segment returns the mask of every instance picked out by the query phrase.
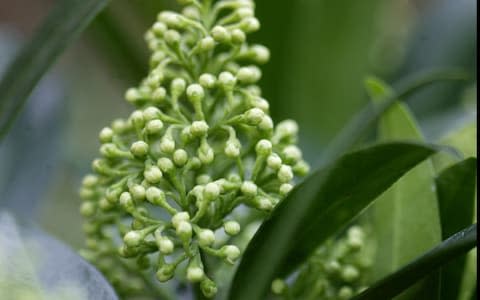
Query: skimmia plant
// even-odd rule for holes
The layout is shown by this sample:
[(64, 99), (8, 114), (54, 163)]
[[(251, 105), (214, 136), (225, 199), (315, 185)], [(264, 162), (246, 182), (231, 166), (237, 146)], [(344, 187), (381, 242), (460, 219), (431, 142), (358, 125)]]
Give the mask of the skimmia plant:
[[(237, 236), (250, 221), (267, 216), (272, 210), (292, 189), (295, 176), (306, 176), (309, 168), (296, 144), (298, 127), (293, 120), (282, 121), (275, 126), (269, 115), (269, 102), (261, 97), (261, 90), (256, 84), (262, 75), (258, 65), (269, 61), (269, 50), (262, 45), (248, 44), (246, 35), (259, 29), (260, 23), (254, 16), (254, 5), (252, 1), (229, 0), (212, 3), (208, 1), (179, 1), (186, 6), (181, 13), (166, 11), (160, 12), (157, 20), (144, 36), (152, 53), (149, 73), (138, 87), (127, 89), (125, 99), (136, 108), (128, 118), (115, 120), (99, 133), (101, 158), (94, 160), (92, 166), (94, 173), (86, 176), (80, 193), (84, 201), (80, 211), (86, 218), (87, 248), (83, 251), (84, 256), (98, 265), (123, 294), (128, 295), (145, 289), (141, 276), (128, 270), (152, 269), (161, 283), (177, 275), (193, 283), (199, 283), (204, 296), (211, 297), (218, 291), (214, 280), (206, 275), (205, 256), (211, 256), (232, 265), (242, 253), (231, 237)], [(116, 254), (126, 260), (121, 264), (109, 265)]]
[[(86, 242), (80, 253), (97, 267), (114, 288), (88, 263), (59, 247), (46, 235), (18, 226), (8, 214), (0, 214), (0, 298), (17, 299), (57, 298), (114, 300), (119, 299), (199, 299), (258, 300), (271, 299), (294, 300), (399, 299), (440, 299), (471, 300), (475, 295), (476, 271), (476, 252), (469, 252), (476, 244), (476, 150), (471, 149), (476, 130), (475, 121), (438, 139), (438, 144), (427, 143), (406, 104), (400, 102), (419, 89), (439, 80), (465, 80), (464, 72), (428, 72), (410, 76), (393, 88), (373, 77), (367, 78), (365, 87), (371, 102), (349, 122), (320, 155), (319, 163), (311, 172), (297, 144), (299, 128), (293, 119), (273, 123), (268, 100), (263, 98), (259, 83), (262, 76), (261, 66), (269, 60), (270, 52), (265, 46), (249, 43), (246, 36), (260, 29), (253, 0), (178, 0), (179, 12), (162, 11), (144, 37), (151, 52), (149, 71), (140, 83), (126, 91), (125, 98), (132, 108), (130, 115), (114, 120), (99, 132), (100, 154), (92, 163), (92, 172), (84, 177), (80, 192)], [(34, 37), (20, 52), (0, 82), (0, 139), (4, 136), (33, 88), (47, 68), (62, 51), (107, 4), (107, 0), (64, 0), (59, 3)], [(446, 154), (453, 146), (465, 156)], [(366, 145), (365, 141), (374, 138), (382, 143)], [(13, 164), (12, 173), (21, 168)], [(377, 135), (367, 135), (376, 128)]]

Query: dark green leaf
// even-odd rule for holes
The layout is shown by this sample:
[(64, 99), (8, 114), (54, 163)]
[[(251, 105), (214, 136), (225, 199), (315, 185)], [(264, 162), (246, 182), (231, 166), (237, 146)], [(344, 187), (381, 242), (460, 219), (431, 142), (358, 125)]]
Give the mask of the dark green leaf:
[(5, 135), (25, 104), (28, 97), (38, 82), (49, 68), (68, 45), (72, 43), (92, 20), (107, 4), (109, 0), (63, 0), (57, 4), (30, 41), (26, 43), (17, 56), (10, 65), (0, 83), (0, 139)]
[[(475, 205), (476, 181), (476, 158), (469, 158), (446, 169), (439, 175), (436, 181), (439, 203), (442, 227), (442, 235), (444, 239), (463, 228), (465, 228), (473, 222)], [(456, 299), (459, 294), (467, 261), (467, 257), (462, 257), (457, 259), (443, 269), (442, 274), (442, 296), (446, 299)], [(470, 294), (475, 286), (469, 286)], [(462, 290), (463, 293), (467, 292), (465, 286)]]
[(477, 225), (474, 224), (452, 236), (434, 248), (424, 254), (406, 266), (376, 283), (359, 295), (351, 300), (373, 300), (378, 299), (380, 300), (389, 299), (397, 295), (407, 288), (445, 264), (476, 246)]
[[(391, 273), (437, 244), (441, 241), (441, 229), (437, 196), (434, 189), (435, 172), (430, 159), (415, 167), (398, 181), (386, 192), (379, 197), (372, 208), (374, 217), (374, 226), (378, 245), (378, 249), (372, 273), (375, 281)], [(384, 142), (395, 140), (412, 140), (422, 142), (424, 139), (413, 115), (404, 103), (395, 103), (381, 118), (379, 124), (379, 140)], [(406, 293), (402, 295), (402, 299), (419, 299), (427, 297), (431, 299), (438, 298), (440, 280), (437, 274), (415, 286)], [(374, 102), (381, 104), (383, 99), (394, 94), (392, 89), (378, 79), (370, 78), (366, 81), (367, 89)]]
[(396, 103), (398, 99), (402, 100), (421, 89), (432, 84), (442, 81), (461, 80), (463, 81), (469, 78), (467, 73), (457, 70), (432, 70), (434, 71), (421, 72), (410, 77), (399, 83), (392, 94), (387, 96), (382, 97), (379, 105), (369, 104), (361, 111), (353, 117), (331, 143), (322, 155), (322, 164), (335, 159), (340, 154), (350, 149), (364, 137), (376, 124), (379, 119), (392, 105)]
[(435, 152), (434, 148), (424, 145), (405, 143), (393, 143), (374, 146), (345, 155), (332, 164), (315, 172), (295, 188), (285, 200), (281, 202), (271, 217), (260, 228), (248, 246), (244, 256), (236, 273), (230, 292), (230, 299), (236, 300), (245, 299), (263, 299), (272, 280), (278, 276), (285, 276), (306, 259), (324, 241), (338, 231), (370, 204), (378, 196), (409, 170)]

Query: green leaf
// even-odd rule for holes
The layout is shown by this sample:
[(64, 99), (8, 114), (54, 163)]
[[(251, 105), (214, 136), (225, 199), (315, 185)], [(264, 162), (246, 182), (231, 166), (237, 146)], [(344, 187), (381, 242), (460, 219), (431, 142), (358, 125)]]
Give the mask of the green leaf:
[(308, 258), (320, 244), (337, 232), (369, 205), (376, 198), (409, 170), (435, 152), (433, 147), (409, 143), (391, 143), (374, 146), (347, 154), (328, 166), (316, 171), (294, 189), (284, 201), (280, 203), (269, 220), (265, 221), (249, 244), (237, 271), (230, 290), (230, 299), (236, 300), (245, 299), (254, 300), (263, 299), (274, 277), (283, 277)]
[(0, 84), (0, 139), (4, 137), (25, 104), (29, 95), (45, 73), (67, 46), (72, 43), (92, 20), (107, 4), (109, 0), (63, 0), (57, 4), (40, 27), (29, 41), (24, 46), (5, 72)]
[(365, 136), (377, 123), (381, 116), (393, 106), (397, 101), (401, 101), (421, 89), (436, 83), (443, 81), (452, 81), (457, 80), (464, 81), (469, 78), (468, 74), (461, 70), (449, 69), (442, 70), (432, 70), (420, 72), (412, 75), (400, 82), (392, 93), (388, 95), (379, 96), (379, 104), (375, 105), (371, 103), (353, 117), (339, 133), (322, 154), (321, 160), (322, 164), (336, 159), (339, 155), (351, 149), (356, 144), (362, 140)]
[[(419, 280), (434, 272), (440, 267), (446, 264), (453, 259), (465, 253), (476, 246), (477, 224), (474, 224), (452, 236), (434, 248), (424, 254), (396, 272), (386, 277), (352, 299), (353, 300), (380, 300), (389, 299), (399, 294), (404, 290)], [(419, 299), (431, 299), (429, 298), (416, 298)]]
[[(441, 241), (441, 228), (437, 197), (435, 192), (434, 185), (435, 172), (431, 161), (427, 160), (417, 166), (403, 177), (385, 193), (379, 197), (372, 208), (374, 217), (374, 226), (378, 245), (378, 249), (373, 270), (374, 279), (380, 278), (396, 270)], [(424, 141), (413, 116), (404, 104), (396, 103), (381, 117), (379, 125), (379, 141), (404, 140)], [(416, 286), (402, 297), (409, 299), (435, 298), (434, 294), (439, 291), (439, 279), (437, 275)], [(366, 81), (367, 89), (374, 102), (382, 103), (382, 98), (394, 94), (390, 87), (377, 79), (371, 78)]]
[[(436, 180), (437, 190), (441, 217), (442, 231), (442, 235), (444, 239), (463, 228), (465, 228), (473, 222), (475, 205), (476, 183), (476, 158), (469, 158), (446, 169), (440, 174)], [(461, 287), (464, 280), (472, 282), (467, 277), (471, 277), (468, 271), (471, 266), (467, 265), (467, 257), (458, 258), (442, 270), (442, 274), (441, 295), (446, 299), (458, 299), (460, 292), (467, 295), (462, 297), (464, 299), (469, 299), (474, 290), (475, 285)], [(466, 267), (467, 274), (463, 274)], [(477, 274), (472, 274), (475, 279)], [(472, 259), (468, 260), (472, 265)]]

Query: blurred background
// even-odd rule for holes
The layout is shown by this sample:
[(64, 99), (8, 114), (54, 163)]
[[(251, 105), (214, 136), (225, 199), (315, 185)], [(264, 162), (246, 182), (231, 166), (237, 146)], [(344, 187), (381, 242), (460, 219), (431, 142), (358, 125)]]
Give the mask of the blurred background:
[[(301, 144), (308, 161), (315, 163), (324, 148), (354, 113), (369, 101), (362, 84), (366, 76), (375, 75), (392, 84), (418, 71), (444, 67), (460, 67), (468, 71), (473, 79), (467, 83), (441, 83), (424, 90), (407, 100), (429, 141), (436, 141), (450, 132), (476, 122), (476, 1), (472, 0), (294, 0), (257, 0), (257, 14), (263, 28), (250, 39), (269, 46), (273, 58), (263, 69), (262, 87), (265, 99), (270, 100), (274, 121), (293, 117), (301, 127)], [(77, 192), (82, 176), (89, 171), (91, 160), (96, 157), (98, 149), (97, 132), (115, 117), (125, 116), (132, 110), (122, 98), (126, 88), (136, 85), (147, 72), (148, 51), (142, 36), (161, 9), (176, 9), (175, 0), (115, 0), (92, 23), (79, 41), (69, 48), (33, 93), (26, 108), (0, 147), (0, 204), (23, 218), (37, 222), (47, 231), (77, 249), (83, 244)], [(0, 0), (0, 73), (14, 56), (18, 48), (32, 33), (55, 2), (51, 0)], [(476, 153), (474, 132), (467, 135), (472, 153)]]

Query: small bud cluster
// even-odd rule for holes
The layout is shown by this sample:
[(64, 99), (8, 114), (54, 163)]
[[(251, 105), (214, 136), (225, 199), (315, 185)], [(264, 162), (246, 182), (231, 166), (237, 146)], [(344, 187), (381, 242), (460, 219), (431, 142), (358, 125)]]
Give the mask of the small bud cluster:
[(320, 247), (301, 269), (298, 275), (293, 283), (289, 285), (284, 281), (280, 279), (273, 280), (271, 288), (272, 292), (282, 298), (291, 299), (319, 299), (346, 300), (351, 298), (366, 288), (368, 272), (372, 265), (373, 251), (372, 245), (366, 235), (366, 229), (358, 225), (354, 225), (347, 230), (346, 234), (335, 240), (330, 240)]
[[(183, 0), (179, 3), (186, 6), (181, 13), (166, 11), (160, 13), (157, 20), (145, 36), (152, 53), (149, 73), (138, 87), (128, 89), (124, 98), (137, 108), (128, 118), (115, 120), (99, 133), (101, 157), (91, 163), (94, 173), (85, 177), (80, 193), (84, 200), (80, 211), (86, 219), (87, 248), (83, 254), (101, 265), (102, 269), (120, 289), (133, 284), (125, 293), (141, 287), (141, 277), (132, 279), (131, 262), (135, 260), (137, 269), (153, 269), (159, 282), (166, 282), (174, 276), (178, 266), (187, 268), (178, 275), (191, 283), (199, 283), (204, 296), (211, 297), (217, 292), (216, 284), (206, 273), (202, 259), (203, 255), (214, 256), (232, 265), (241, 255), (239, 248), (225, 239), (218, 239), (218, 234), (234, 236), (240, 233), (245, 224), (240, 224), (231, 213), (239, 207), (262, 211), (267, 214), (292, 190), (295, 176), (305, 176), (309, 168), (296, 144), (298, 127), (293, 120), (284, 121), (275, 126), (269, 114), (269, 102), (262, 97), (257, 83), (261, 77), (261, 72), (257, 65), (269, 61), (268, 49), (260, 45), (248, 45), (246, 35), (259, 29), (260, 23), (254, 16), (254, 2), (249, 0), (226, 0), (216, 1)], [(119, 264), (111, 263), (115, 252), (125, 259)]]

